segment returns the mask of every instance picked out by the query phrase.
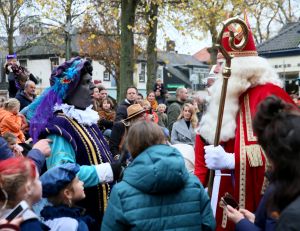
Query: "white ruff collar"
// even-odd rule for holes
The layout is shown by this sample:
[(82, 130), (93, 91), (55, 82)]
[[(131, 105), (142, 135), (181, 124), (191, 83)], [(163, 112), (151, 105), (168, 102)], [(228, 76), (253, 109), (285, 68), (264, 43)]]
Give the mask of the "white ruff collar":
[(99, 121), (99, 116), (97, 112), (92, 109), (92, 105), (91, 105), (84, 110), (76, 109), (74, 105), (63, 104), (59, 105), (57, 103), (54, 107), (54, 111), (57, 111), (62, 110), (65, 115), (71, 118), (76, 120), (79, 124), (91, 126), (93, 124), (97, 124), (98, 119)]

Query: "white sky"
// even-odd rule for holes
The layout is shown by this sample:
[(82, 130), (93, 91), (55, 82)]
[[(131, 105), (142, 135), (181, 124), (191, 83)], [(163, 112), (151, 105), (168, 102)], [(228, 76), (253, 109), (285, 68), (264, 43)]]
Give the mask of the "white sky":
[[(165, 50), (166, 48), (166, 42), (168, 39), (176, 41), (175, 42), (175, 50), (179, 52), (177, 53), (183, 54), (187, 54), (192, 55), (194, 54), (205, 47), (211, 46), (211, 38), (209, 34), (208, 35), (204, 35), (199, 31), (193, 31), (194, 35), (190, 35), (186, 34), (184, 35), (175, 28), (171, 22), (166, 19), (165, 20), (163, 16), (160, 18), (157, 35), (157, 46), (159, 50)], [(182, 15), (183, 19), (186, 16)]]
[[(194, 54), (205, 47), (211, 46), (211, 39), (209, 35), (205, 36), (202, 36), (205, 38), (201, 39), (193, 38), (192, 37), (187, 35), (183, 35), (176, 30), (174, 29), (168, 28), (167, 31), (170, 39), (175, 41), (175, 50), (179, 52), (177, 53), (183, 54), (187, 54), (192, 55)], [(157, 45), (160, 50), (165, 50), (165, 47), (166, 41), (164, 38), (164, 34), (160, 31), (158, 31)]]

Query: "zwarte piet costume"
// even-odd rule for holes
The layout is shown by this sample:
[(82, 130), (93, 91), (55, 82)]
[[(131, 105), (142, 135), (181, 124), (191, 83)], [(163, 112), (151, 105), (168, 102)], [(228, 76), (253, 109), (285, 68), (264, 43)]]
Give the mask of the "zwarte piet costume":
[[(98, 113), (92, 110), (92, 105), (84, 109), (79, 109), (74, 106), (66, 103), (66, 98), (75, 94), (75, 89), (79, 87), (80, 80), (85, 73), (92, 74), (92, 68), (89, 62), (78, 57), (64, 63), (57, 68), (52, 74), (50, 79), (51, 87), (45, 90), (41, 96), (32, 104), (36, 107), (36, 111), (31, 121), (31, 135), (35, 141), (38, 139), (47, 137), (52, 140), (51, 150), (52, 149), (51, 155), (46, 161), (48, 169), (64, 163), (76, 163), (80, 165), (78, 176), (84, 183), (86, 198), (80, 202), (80, 205), (86, 209), (88, 214), (92, 216), (96, 221), (100, 223), (107, 204), (107, 200), (110, 192), (110, 186), (107, 182), (112, 182), (114, 174), (113, 170), (112, 157), (106, 142), (97, 126), (97, 122), (99, 118)], [(92, 92), (94, 86), (90, 86), (87, 90)]]

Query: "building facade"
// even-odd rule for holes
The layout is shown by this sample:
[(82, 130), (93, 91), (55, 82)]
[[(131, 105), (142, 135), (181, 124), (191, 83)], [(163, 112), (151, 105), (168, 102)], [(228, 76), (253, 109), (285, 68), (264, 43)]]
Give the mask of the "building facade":
[(258, 46), (258, 51), (260, 56), (267, 58), (270, 63), (275, 69), (280, 76), (285, 82), (285, 89), (288, 93), (292, 94), (296, 94), (300, 96), (300, 22), (296, 22), (290, 23), (284, 26), (275, 37), (272, 38), (259, 45)]

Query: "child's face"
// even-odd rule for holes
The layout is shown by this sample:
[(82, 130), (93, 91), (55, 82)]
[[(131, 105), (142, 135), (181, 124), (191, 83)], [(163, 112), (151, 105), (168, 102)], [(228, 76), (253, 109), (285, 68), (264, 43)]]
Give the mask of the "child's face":
[(104, 101), (102, 106), (104, 110), (109, 110), (111, 107), (110, 103), (106, 100)]
[(158, 112), (163, 113), (165, 112), (165, 107), (160, 106), (158, 109)]
[(151, 109), (151, 105), (149, 104), (144, 104), (143, 107), (144, 110), (150, 110)]
[(19, 113), (20, 107), (21, 106), (17, 106), (12, 109), (12, 113), (16, 115), (17, 114)]
[(17, 140), (15, 139), (10, 139), (7, 143), (9, 148), (12, 150), (16, 149), (15, 148), (16, 143), (17, 145)]
[(76, 202), (81, 200), (85, 198), (85, 194), (83, 185), (85, 184), (76, 176), (73, 180), (72, 183), (71, 187), (73, 188), (72, 202)]

